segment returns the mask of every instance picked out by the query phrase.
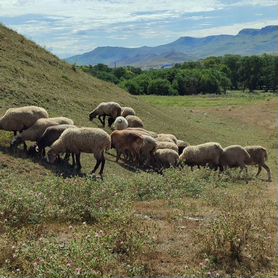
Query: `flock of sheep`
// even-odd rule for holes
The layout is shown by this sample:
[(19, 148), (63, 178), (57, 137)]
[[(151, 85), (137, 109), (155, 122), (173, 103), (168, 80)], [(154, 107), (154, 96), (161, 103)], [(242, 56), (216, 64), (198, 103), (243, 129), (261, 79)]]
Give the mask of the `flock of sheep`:
[(22, 143), (27, 151), (26, 141), (37, 142), (34, 146), (30, 147), (30, 151), (35, 152), (42, 157), (46, 156), (46, 147), (50, 147), (47, 153), (49, 163), (53, 163), (60, 158), (59, 154), (65, 154), (64, 159), (68, 160), (71, 154), (73, 166), (81, 170), (80, 153), (92, 153), (96, 160), (96, 164), (92, 171), (93, 175), (100, 166), (100, 175), (102, 179), (105, 162), (104, 153), (111, 148), (116, 149), (116, 162), (121, 158), (127, 163), (146, 169), (150, 169), (160, 172), (165, 168), (189, 165), (192, 170), (194, 166), (203, 166), (222, 171), (228, 168), (237, 167), (247, 170), (247, 165), (258, 165), (258, 177), (263, 167), (267, 172), (269, 181), (271, 181), (271, 173), (269, 168), (266, 164), (267, 156), (267, 150), (260, 146), (251, 146), (243, 147), (239, 145), (234, 145), (223, 148), (219, 143), (211, 142), (198, 145), (190, 145), (183, 141), (176, 138), (173, 134), (157, 133), (144, 129), (143, 121), (137, 116), (131, 107), (121, 107), (117, 102), (102, 102), (88, 115), (91, 122), (97, 117), (104, 128), (106, 120), (113, 131), (110, 135), (101, 128), (77, 127), (71, 119), (64, 117), (50, 118), (47, 111), (43, 108), (35, 106), (27, 106), (8, 109), (0, 119), (0, 129), (14, 132), (14, 136), (10, 147), (15, 148)]

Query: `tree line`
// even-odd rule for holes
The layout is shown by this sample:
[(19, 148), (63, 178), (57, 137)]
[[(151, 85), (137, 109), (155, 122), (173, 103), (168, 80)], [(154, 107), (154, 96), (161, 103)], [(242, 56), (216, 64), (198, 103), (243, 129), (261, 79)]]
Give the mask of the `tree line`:
[(125, 89), (130, 93), (136, 95), (148, 94), (155, 95), (182, 95), (205, 94), (217, 94), (226, 93), (227, 90), (248, 90), (251, 92), (255, 90), (273, 91), (277, 91), (278, 87), (278, 56), (266, 54), (259, 56), (250, 56), (228, 55), (220, 57), (209, 57), (203, 60), (186, 62), (179, 64), (175, 64), (172, 68), (166, 69), (157, 69), (143, 70), (132, 66), (111, 68), (103, 64), (99, 64), (94, 66), (80, 66), (82, 70), (100, 79), (111, 82)]

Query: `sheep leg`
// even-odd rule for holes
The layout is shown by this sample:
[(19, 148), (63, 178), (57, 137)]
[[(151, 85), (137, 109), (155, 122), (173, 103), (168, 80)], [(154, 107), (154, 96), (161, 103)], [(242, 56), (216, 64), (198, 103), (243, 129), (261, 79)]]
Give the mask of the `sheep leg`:
[(27, 146), (25, 142), (23, 142), (24, 151), (27, 151)]
[(267, 171), (268, 175), (268, 181), (271, 182), (272, 181), (270, 168), (265, 164), (263, 164), (262, 167)]
[(64, 157), (64, 160), (67, 161), (69, 160), (70, 154), (71, 153), (67, 152), (66, 153)]
[[(99, 120), (103, 126), (104, 128), (105, 126), (105, 115), (99, 115), (98, 118)], [(101, 117), (102, 117), (102, 118), (101, 119)]]
[(116, 161), (117, 163), (121, 155), (121, 153), (118, 149), (116, 152), (117, 153), (116, 156)]
[(105, 122), (104, 122), (102, 118), (101, 120), (101, 115), (99, 115), (98, 118), (101, 123), (103, 126), (104, 127), (105, 126)]
[(73, 153), (71, 153), (72, 159), (72, 166), (74, 167), (76, 163), (75, 160), (75, 154)]
[(101, 168), (99, 173), (102, 179), (103, 167), (104, 169), (105, 160), (103, 152), (102, 153), (100, 158), (97, 158), (95, 157), (97, 161), (95, 166), (91, 173), (94, 174), (100, 165), (101, 163)]
[(98, 168), (101, 162), (102, 162), (101, 159), (97, 159), (96, 165), (95, 166), (91, 173), (94, 174)]
[(104, 114), (103, 119), (103, 127), (105, 127), (106, 114), (105, 116)]
[(76, 158), (77, 170), (80, 170), (82, 167), (80, 161), (80, 153), (78, 153), (77, 155), (76, 153)]
[(99, 173), (102, 180), (103, 176), (103, 172), (105, 164), (105, 158), (103, 153), (100, 162), (101, 160), (101, 168)]
[(256, 175), (256, 177), (259, 176), (260, 173), (262, 169), (262, 166), (260, 165), (258, 165), (258, 171)]

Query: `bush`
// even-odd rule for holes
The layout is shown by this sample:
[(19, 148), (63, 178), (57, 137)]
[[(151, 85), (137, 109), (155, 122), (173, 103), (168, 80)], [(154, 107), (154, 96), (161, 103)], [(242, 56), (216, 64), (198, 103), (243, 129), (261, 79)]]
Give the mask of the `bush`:
[[(264, 193), (261, 190), (253, 188), (244, 189), (242, 194), (231, 193), (227, 191), (221, 190), (211, 192), (207, 192), (206, 198), (208, 205), (215, 208), (212, 219), (206, 223), (204, 223), (202, 228), (196, 236), (196, 242), (200, 249), (199, 255), (203, 259), (207, 258), (212, 268), (225, 270), (226, 273), (235, 274), (238, 272), (242, 274), (246, 277), (251, 276), (258, 271), (260, 271), (264, 268), (270, 268), (272, 261), (272, 247), (274, 244), (274, 238), (271, 238), (272, 230), (276, 228), (271, 226), (271, 220), (275, 213), (275, 206), (271, 202), (262, 200), (261, 197)], [(259, 211), (254, 208), (260, 207)]]

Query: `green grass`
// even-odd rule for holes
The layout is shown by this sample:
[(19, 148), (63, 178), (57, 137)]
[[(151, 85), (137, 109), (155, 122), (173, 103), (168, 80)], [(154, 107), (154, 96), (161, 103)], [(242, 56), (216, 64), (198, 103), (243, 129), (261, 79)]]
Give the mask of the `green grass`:
[[(249, 183), (238, 177), (238, 171), (231, 171), (230, 175), (222, 175), (205, 169), (193, 171), (187, 168), (182, 170), (170, 169), (163, 175), (130, 170), (126, 165), (116, 163), (112, 151), (106, 154), (107, 161), (104, 181), (95, 180), (89, 174), (95, 162), (91, 155), (82, 154), (81, 162), (83, 167), (81, 176), (65, 163), (52, 165), (29, 156), (22, 151), (12, 152), (8, 148), (12, 135), (0, 130), (0, 276), (11, 277), (95, 277), (106, 276), (178, 276), (183, 275), (208, 276), (207, 272), (220, 273), (222, 277), (231, 275), (244, 276), (254, 275), (264, 277), (273, 275), (275, 268), (275, 218), (272, 211), (275, 207), (274, 186), (254, 177), (256, 170), (253, 166), (249, 172)], [(226, 96), (214, 97), (207, 96), (177, 97), (132, 96), (117, 87), (91, 77), (67, 64), (10, 30), (0, 26), (0, 114), (10, 107), (31, 104), (42, 105), (54, 116), (69, 116), (80, 126), (98, 126), (88, 120), (88, 112), (101, 101), (114, 100), (125, 106), (132, 106), (143, 120), (147, 129), (165, 133), (173, 133), (179, 138), (194, 144), (210, 141), (218, 141), (224, 146), (231, 144), (262, 144), (269, 149), (269, 164), (274, 173), (277, 168), (276, 154), (277, 144), (277, 130), (271, 125), (275, 118), (277, 107), (277, 97), (270, 94), (252, 94), (230, 93)], [(231, 240), (229, 231), (233, 231), (232, 236), (241, 238), (251, 218), (255, 228), (250, 230), (244, 246), (248, 249), (237, 248), (243, 261), (237, 262), (231, 254), (230, 244)], [(262, 117), (250, 122), (244, 119), (250, 115), (250, 109), (255, 107)], [(188, 216), (200, 217), (209, 220), (194, 225), (186, 220)], [(212, 239), (218, 240), (218, 244), (211, 246)], [(207, 266), (199, 265), (206, 259)], [(235, 120), (232, 116), (242, 112)], [(179, 233), (181, 225), (186, 228)], [(214, 221), (216, 215), (220, 222)]]
[(271, 93), (260, 92), (254, 93), (243, 93), (239, 91), (232, 91), (224, 95), (215, 95), (177, 96), (146, 96), (148, 95), (140, 96), (139, 98), (150, 104), (157, 106), (164, 107), (170, 107), (168, 106), (176, 107), (181, 107), (190, 109), (197, 108), (218, 108), (230, 106), (237, 106), (244, 105), (255, 104), (261, 101), (269, 101), (275, 98), (275, 95)]

